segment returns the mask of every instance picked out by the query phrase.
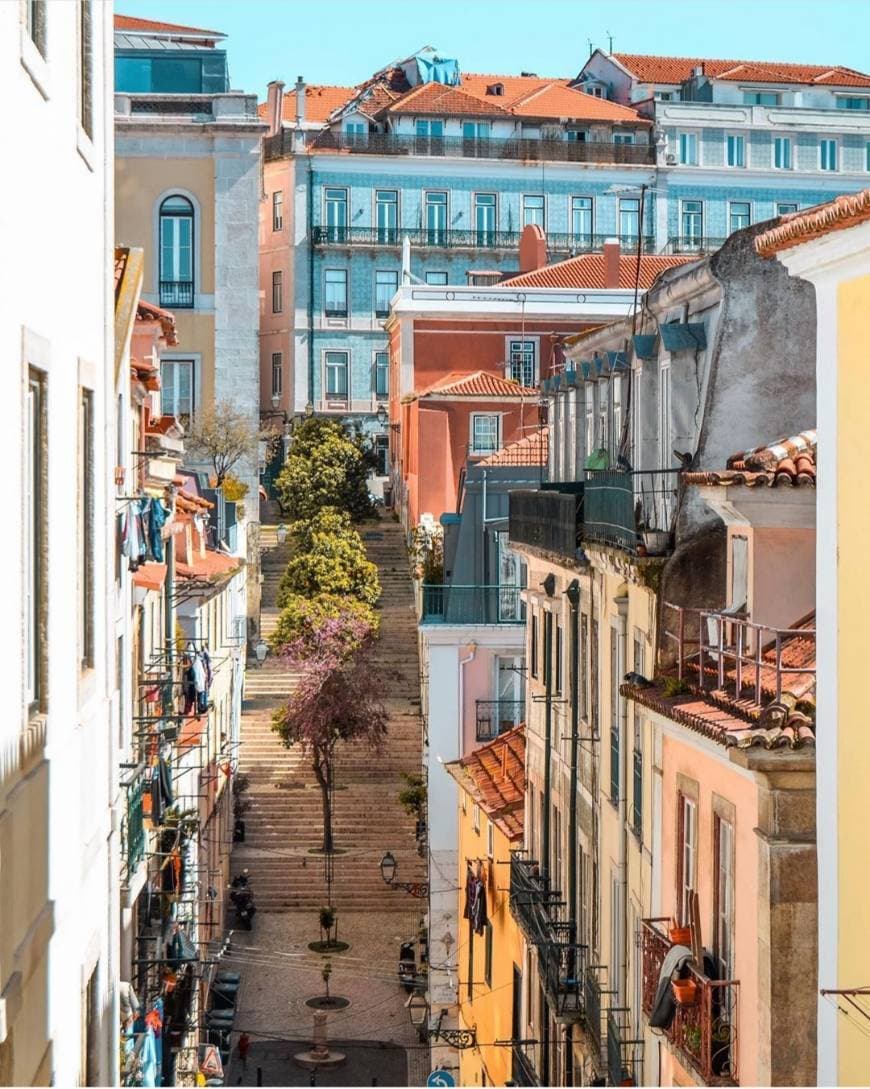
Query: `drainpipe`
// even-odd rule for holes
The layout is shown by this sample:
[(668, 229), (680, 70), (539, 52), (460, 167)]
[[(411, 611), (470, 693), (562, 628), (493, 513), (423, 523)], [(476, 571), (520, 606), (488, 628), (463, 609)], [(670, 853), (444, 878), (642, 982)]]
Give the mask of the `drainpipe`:
[[(577, 800), (579, 745), (579, 619), (580, 585), (578, 580), (574, 578), (565, 591), (571, 607), (570, 701), (571, 709), (570, 784), (568, 836), (569, 854), (568, 863), (569, 939), (572, 944), (577, 942), (578, 930), (577, 905), (577, 846), (578, 839), (577, 816)], [(572, 1047), (573, 1043), (573, 1024), (567, 1024), (566, 1032), (565, 1086), (573, 1085)], [(568, 970), (569, 978), (575, 978), (579, 967), (576, 962), (576, 950), (572, 949), (569, 957)]]
[[(552, 716), (552, 613), (548, 610), (544, 610), (544, 663), (545, 685), (545, 734), (544, 757), (544, 809), (542, 823), (542, 846), (541, 873), (545, 879), (545, 885), (549, 886), (551, 790)], [(549, 1014), (545, 1014), (545, 1022), (542, 1026), (542, 1042), (541, 1047), (542, 1059), (541, 1068), (544, 1078), (548, 1077), (550, 1059)]]
[[(619, 1005), (627, 1004), (627, 978), (628, 906), (627, 902), (628, 882), (627, 868), (628, 848), (627, 808), (628, 772), (628, 748), (627, 727), (623, 732), (623, 720), (624, 696), (617, 699), (617, 706), (620, 749), (620, 776), (618, 814), (619, 824), (619, 844), (618, 867), (620, 892), (621, 940), (619, 944), (620, 962), (617, 967), (619, 975), (617, 985)], [(624, 669), (626, 657), (628, 597), (616, 600), (619, 617), (617, 633), (617, 663)], [(616, 678), (617, 684), (621, 678)]]
[[(308, 321), (308, 401), (313, 407), (314, 401), (314, 384), (315, 366), (314, 345), (313, 341), (314, 335), (313, 317), (314, 313), (313, 299), (315, 278), (314, 271), (313, 220), (313, 171), (311, 155), (309, 150), (307, 161), (307, 168), (308, 189), (307, 198), (307, 226), (309, 270)], [(348, 388), (350, 389), (350, 375), (348, 375)]]
[(459, 688), (458, 693), (459, 703), (458, 726), (458, 739), (457, 754), (460, 759), (464, 754), (463, 734), (464, 718), (464, 667), (475, 658), (477, 649), (477, 644), (473, 642), (467, 645), (469, 653), (466, 657), (459, 660)]
[[(171, 673), (174, 667), (176, 614), (175, 601), (175, 579), (176, 575), (175, 552), (175, 533), (172, 531), (165, 542), (165, 549), (166, 575), (164, 585), (164, 633), (165, 637), (168, 669)], [(172, 525), (174, 529), (174, 517), (176, 512), (175, 489), (173, 485), (170, 490), (172, 510), (173, 514)]]

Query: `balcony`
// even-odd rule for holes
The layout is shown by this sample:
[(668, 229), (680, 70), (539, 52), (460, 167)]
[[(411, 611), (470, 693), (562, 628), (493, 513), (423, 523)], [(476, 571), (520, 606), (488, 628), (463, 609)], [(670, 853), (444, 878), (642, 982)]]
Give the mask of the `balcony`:
[(516, 1086), (535, 1087), (541, 1084), (535, 1069), (534, 1063), (531, 1056), (528, 1052), (529, 1045), (515, 1041), (512, 1045), (512, 1081)]
[(565, 923), (551, 923), (552, 938), (538, 947), (539, 972), (542, 985), (554, 1018), (558, 1024), (570, 1023), (582, 1019), (585, 1015), (585, 992), (584, 979), (586, 967), (586, 947), (569, 940), (569, 925)]
[(516, 586), (460, 585), (441, 585), (425, 584), (422, 588), (422, 601), (421, 624), (525, 624), (525, 606), (520, 598), (521, 588)]
[(695, 255), (702, 256), (715, 252), (728, 240), (724, 237), (705, 237), (693, 235), (670, 236), (664, 253), (670, 255)]
[(586, 1032), (593, 1045), (593, 1053), (596, 1058), (600, 1059), (603, 1041), (602, 1030), (602, 991), (600, 975), (603, 966), (597, 965), (588, 965), (585, 970), (583, 982), (584, 990), (585, 1026)]
[(582, 535), (585, 539), (618, 548), (637, 555), (662, 555), (670, 550), (673, 524), (677, 513), (680, 484), (680, 470), (631, 471), (609, 470), (588, 470), (584, 490)]
[(643, 1039), (634, 1038), (635, 1034), (631, 1031), (629, 1012), (626, 1008), (611, 1008), (607, 1014), (607, 1056), (608, 1084), (612, 1086), (637, 1086), (643, 1084)]
[(567, 494), (554, 490), (543, 489), (510, 491), (509, 496), (509, 536), (512, 547), (528, 546), (573, 562), (577, 553), (581, 494)]
[(144, 819), (143, 804), (144, 787), (141, 767), (136, 767), (130, 779), (124, 786), (126, 797), (125, 811), (122, 818), (121, 838), (122, 842), (122, 855), (127, 881), (135, 873), (144, 854), (147, 841)]
[[(676, 1005), (673, 1021), (664, 1031), (665, 1037), (682, 1062), (696, 1072), (707, 1085), (739, 1085), (737, 1036), (739, 1003), (739, 981), (710, 979), (692, 963), (684, 971), (684, 977), (696, 983), (697, 997), (693, 1005)], [(663, 962), (671, 944), (666, 932), (667, 919), (647, 919), (642, 921), (641, 935), (642, 939), (643, 1011), (648, 1018), (652, 1011)]]
[(561, 892), (551, 890), (549, 879), (540, 874), (540, 866), (537, 861), (521, 857), (518, 853), (512, 853), (510, 864), (510, 910), (526, 937), (536, 945), (542, 945), (549, 941), (551, 936), (550, 925), (553, 917), (561, 902)]
[(524, 721), (525, 709), (525, 700), (476, 700), (476, 739), (479, 743), (493, 740), (502, 733), (515, 727)]
[[(379, 133), (373, 132), (358, 134), (327, 130), (305, 134), (306, 147), (316, 151), (375, 155), (537, 161), (573, 162), (649, 166), (655, 165), (656, 153), (654, 145), (614, 143), (610, 141), (579, 141), (558, 139), (496, 138), (467, 138), (460, 136), (418, 136), (414, 134)], [(265, 140), (265, 155), (268, 160), (292, 153), (294, 133), (288, 131)]]
[(184, 308), (192, 308), (194, 304), (194, 286), (193, 281), (169, 281), (159, 280), (159, 305), (163, 307)]
[[(312, 245), (323, 247), (361, 247), (394, 249), (399, 250), (407, 237), (412, 248), (421, 248), (476, 251), (481, 249), (517, 253), (521, 232), (512, 230), (431, 228), (329, 226), (317, 225), (311, 228)], [(555, 232), (547, 234), (547, 247), (551, 256), (568, 256), (590, 252), (600, 252), (604, 244), (614, 234), (576, 234)], [(655, 251), (655, 239), (649, 235), (639, 239), (633, 235), (620, 238), (622, 252), (636, 252), (640, 243), (647, 254)]]

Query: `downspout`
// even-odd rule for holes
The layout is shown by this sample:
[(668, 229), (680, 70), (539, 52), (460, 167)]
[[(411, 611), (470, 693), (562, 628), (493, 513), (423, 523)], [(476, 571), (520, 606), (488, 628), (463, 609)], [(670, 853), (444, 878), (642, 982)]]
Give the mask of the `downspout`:
[[(175, 533), (171, 532), (165, 542), (166, 575), (164, 585), (164, 633), (165, 639), (168, 671), (172, 673), (174, 667), (176, 615), (175, 608), (175, 582), (176, 574), (175, 551)], [(172, 510), (172, 526), (173, 530), (176, 511), (175, 488), (170, 485), (170, 490)]]
[[(314, 271), (313, 218), (313, 171), (311, 153), (309, 149), (308, 154), (307, 232), (308, 238), (309, 277), (308, 312), (308, 401), (313, 407), (314, 403), (314, 386), (315, 362), (313, 338), (314, 334), (313, 315), (314, 310), (313, 301), (315, 276)], [(350, 389), (350, 374), (349, 377), (348, 375)]]
[(458, 696), (459, 704), (458, 725), (458, 740), (457, 753), (459, 759), (464, 755), (463, 733), (464, 721), (464, 667), (475, 659), (477, 648), (477, 643), (472, 642), (468, 644), (469, 653), (466, 657), (459, 660), (459, 687)]
[[(619, 696), (617, 700), (617, 728), (619, 732), (620, 756), (620, 775), (618, 812), (619, 824), (619, 846), (618, 869), (619, 874), (621, 930), (618, 996), (621, 1005), (627, 1004), (628, 919), (628, 906), (627, 902), (628, 884), (627, 866), (628, 852), (627, 804), (628, 776), (628, 752), (627, 721), (624, 715), (624, 697)], [(616, 600), (620, 622), (617, 631), (617, 662), (624, 671), (626, 658), (628, 597)], [(619, 683), (620, 678), (611, 678), (611, 683)]]
[[(572, 641), (570, 661), (571, 711), (570, 776), (568, 837), (569, 853), (568, 866), (569, 940), (573, 944), (577, 943), (578, 928), (577, 907), (577, 844), (578, 840), (577, 815), (578, 762), (579, 756), (579, 615), (580, 587), (578, 579), (574, 579), (565, 591), (571, 607), (571, 637)], [(569, 1023), (566, 1028), (565, 1086), (573, 1086), (573, 1024)], [(568, 970), (569, 978), (575, 978), (579, 967), (576, 958), (576, 950), (572, 948), (569, 954)]]
[[(552, 714), (552, 613), (548, 609), (544, 613), (544, 663), (545, 685), (545, 735), (544, 758), (544, 810), (542, 822), (542, 847), (541, 872), (548, 888), (549, 884), (551, 785)], [(549, 1015), (547, 1015), (546, 1022), (542, 1027), (542, 1072), (547, 1078), (550, 1067)]]

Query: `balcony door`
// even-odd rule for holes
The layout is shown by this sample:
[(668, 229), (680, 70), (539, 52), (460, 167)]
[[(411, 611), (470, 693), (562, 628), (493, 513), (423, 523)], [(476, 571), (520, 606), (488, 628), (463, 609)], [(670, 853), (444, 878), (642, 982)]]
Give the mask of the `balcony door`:
[(701, 249), (703, 234), (703, 202), (698, 200), (683, 200), (681, 211), (681, 237), (682, 248), (686, 250)]
[(439, 191), (428, 191), (425, 195), (425, 224), (427, 241), (427, 245), (445, 245), (447, 240), (447, 192)]
[(398, 192), (394, 190), (376, 190), (376, 215), (377, 237), (378, 243), (391, 245), (396, 243), (398, 239)]
[(494, 658), (496, 712), (497, 724), (499, 733), (518, 725), (524, 718), (523, 687), (523, 657), (515, 655), (499, 655)]
[(181, 196), (172, 196), (165, 199), (160, 206), (160, 275), (159, 294), (160, 304), (178, 307), (191, 307), (193, 302), (193, 206), (189, 200)]
[(474, 197), (475, 242), (477, 246), (492, 246), (495, 240), (496, 222), (496, 195), (491, 193), (477, 193)]
[(340, 188), (326, 188), (325, 193), (325, 217), (328, 240), (334, 242), (344, 242), (347, 238), (348, 210), (348, 194), (346, 189)]
[(522, 617), (519, 593), (523, 585), (522, 565), (518, 555), (507, 546), (508, 534), (504, 532), (496, 532), (496, 542), (498, 581), (498, 618), (500, 622), (519, 621)]

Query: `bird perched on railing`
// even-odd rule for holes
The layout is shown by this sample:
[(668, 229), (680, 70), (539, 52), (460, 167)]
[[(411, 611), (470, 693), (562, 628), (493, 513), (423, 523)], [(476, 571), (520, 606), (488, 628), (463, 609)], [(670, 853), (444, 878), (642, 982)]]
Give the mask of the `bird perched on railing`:
[(629, 672), (624, 677), (624, 682), (641, 688), (652, 687), (654, 683), (637, 672)]

